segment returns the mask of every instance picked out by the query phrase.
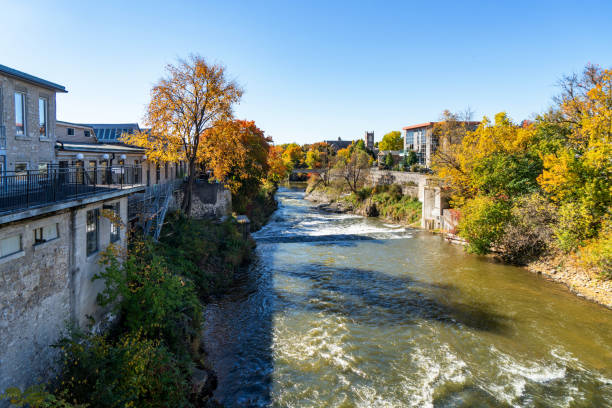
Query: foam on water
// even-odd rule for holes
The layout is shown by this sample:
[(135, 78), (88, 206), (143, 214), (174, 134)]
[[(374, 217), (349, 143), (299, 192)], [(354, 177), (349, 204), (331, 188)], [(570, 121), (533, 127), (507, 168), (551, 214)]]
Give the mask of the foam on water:
[[(538, 293), (544, 300), (516, 299), (516, 295), (531, 290), (523, 278), (513, 280), (510, 268), (465, 257), (437, 238), (415, 233), (401, 226), (349, 214), (326, 214), (301, 199), (301, 193), (281, 192), (279, 209), (268, 224), (254, 235), (258, 243), (257, 265), (249, 271), (258, 285), (246, 289), (246, 297), (236, 296), (223, 307), (210, 309), (216, 313), (232, 312), (205, 321), (219, 326), (218, 342), (227, 341), (233, 347), (218, 347), (209, 354), (210, 360), (225, 367), (236, 383), (228, 385), (220, 375), (220, 393), (215, 395), (229, 407), (243, 406), (300, 407), (308, 406), (353, 407), (513, 406), (518, 407), (552, 406), (564, 407), (593, 405), (609, 407), (612, 380), (597, 371), (589, 360), (565, 350), (579, 351), (594, 343), (585, 337), (578, 347), (571, 348), (572, 338), (562, 338), (565, 332), (548, 323), (557, 315), (544, 315), (543, 306), (561, 304), (544, 286)], [(607, 339), (605, 331), (599, 330), (597, 339)], [(569, 313), (563, 329), (573, 324)], [(387, 242), (414, 236), (420, 239)]]

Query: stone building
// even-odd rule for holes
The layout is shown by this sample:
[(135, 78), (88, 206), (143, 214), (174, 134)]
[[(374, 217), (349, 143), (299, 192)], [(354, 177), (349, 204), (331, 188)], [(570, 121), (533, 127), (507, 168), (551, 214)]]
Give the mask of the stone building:
[(65, 87), (57, 84), (2, 65), (0, 65), (0, 175), (10, 170), (20, 173), (25, 171), (42, 169), (54, 161), (54, 157), (56, 105), (56, 93), (66, 93)]
[(344, 149), (350, 146), (353, 142), (353, 141), (342, 140), (339, 136), (337, 140), (327, 140), (323, 142), (326, 143), (336, 152), (339, 150)]
[(365, 133), (364, 140), (366, 148), (373, 151), (374, 149), (374, 131), (366, 131)]
[[(0, 392), (10, 386), (25, 387), (34, 383), (49, 380), (57, 351), (49, 346), (59, 339), (69, 322), (86, 328), (91, 318), (99, 322), (105, 312), (96, 304), (96, 296), (105, 283), (91, 280), (101, 267), (99, 263), (101, 254), (110, 243), (126, 248), (129, 201), (147, 188), (139, 161), (143, 159), (143, 150), (124, 146), (99, 144), (92, 127), (56, 121), (56, 92), (67, 92), (61, 85), (0, 65), (0, 134), (1, 138), (0, 199), (0, 373)], [(108, 212), (115, 212), (121, 224), (111, 222)], [(106, 168), (100, 168), (100, 161), (109, 156)], [(110, 163), (111, 156), (119, 161)], [(128, 156), (135, 158), (130, 163)]]

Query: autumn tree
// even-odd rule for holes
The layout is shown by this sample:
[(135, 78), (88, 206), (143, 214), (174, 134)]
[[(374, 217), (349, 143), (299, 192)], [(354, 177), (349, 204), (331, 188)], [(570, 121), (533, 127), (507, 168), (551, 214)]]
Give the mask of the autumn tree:
[(155, 84), (151, 92), (151, 99), (147, 108), (144, 122), (151, 131), (125, 136), (123, 141), (146, 149), (148, 159), (154, 162), (186, 161), (188, 165), (188, 177), (181, 209), (187, 214), (191, 213), (193, 188), (198, 161), (204, 157), (202, 140), (205, 133), (215, 130), (223, 123), (231, 119), (233, 115), (232, 106), (240, 100), (243, 91), (235, 82), (227, 78), (225, 69), (222, 65), (208, 63), (204, 58), (194, 55), (187, 59), (166, 67), (166, 75)]
[(299, 145), (295, 143), (291, 143), (285, 147), (285, 149), (282, 155), (283, 161), (285, 165), (291, 170), (299, 167), (303, 164), (304, 158), (304, 153)]
[(403, 150), (404, 144), (402, 136), (400, 131), (391, 131), (383, 136), (382, 140), (379, 144), (379, 149), (384, 151), (388, 150), (392, 150), (396, 151), (399, 150)]
[(282, 158), (283, 149), (282, 146), (270, 146), (268, 157), (268, 163), (269, 167), (268, 174), (265, 178), (276, 186), (288, 176), (289, 170), (285, 164)]
[(370, 157), (367, 153), (356, 148), (350, 155), (342, 154), (338, 153), (335, 170), (338, 174), (346, 183), (352, 192), (356, 192), (364, 183), (370, 167), (369, 162)]
[(560, 83), (562, 92), (556, 99), (557, 105), (548, 113), (538, 118), (537, 126), (544, 169), (538, 181), (554, 202), (559, 205), (560, 225), (556, 232), (562, 248), (569, 251), (588, 243), (602, 232), (602, 239), (610, 231), (603, 227), (611, 222), (612, 187), (612, 71), (589, 64), (581, 75), (570, 75), (563, 78)]
[(443, 177), (449, 174), (454, 173), (461, 172), (461, 166), (459, 161), (459, 157), (462, 148), (461, 144), (468, 131), (473, 131), (479, 122), (472, 122), (472, 111), (468, 109), (464, 112), (460, 113), (453, 113), (448, 110), (444, 110), (441, 115), (439, 121), (434, 124), (433, 131), (433, 136), (437, 142), (438, 146), (432, 157), (432, 162), (431, 166), (435, 171), (440, 172)]
[(206, 131), (202, 141), (202, 146), (198, 160), (212, 170), (214, 179), (222, 183), (231, 191), (238, 208), (251, 198), (257, 193), (262, 182), (268, 177), (269, 163), (270, 140), (266, 138), (263, 131), (257, 127), (253, 121), (237, 120), (230, 120), (222, 123)]

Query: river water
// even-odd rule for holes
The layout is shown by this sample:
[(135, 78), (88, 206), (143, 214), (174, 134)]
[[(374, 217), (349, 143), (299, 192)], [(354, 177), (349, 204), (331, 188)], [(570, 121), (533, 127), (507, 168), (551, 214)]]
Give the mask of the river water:
[(220, 378), (215, 397), (227, 407), (269, 406), (282, 407), (612, 407), (612, 311), (580, 299), (561, 286), (518, 268), (499, 264), (471, 254), (429, 233), (352, 215), (323, 213), (303, 199), (303, 190), (282, 189), (278, 192), (279, 208), (268, 224), (253, 236), (257, 242), (257, 259), (240, 280), (239, 286), (207, 307), (205, 337), (209, 359)]

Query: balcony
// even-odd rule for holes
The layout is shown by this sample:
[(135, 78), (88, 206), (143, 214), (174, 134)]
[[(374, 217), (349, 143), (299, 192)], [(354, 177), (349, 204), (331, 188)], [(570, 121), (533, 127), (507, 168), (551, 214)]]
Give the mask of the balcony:
[(140, 166), (114, 166), (105, 168), (87, 169), (78, 166), (66, 167), (59, 167), (54, 165), (45, 170), (27, 171), (18, 173), (8, 172), (0, 176), (0, 216), (28, 209), (107, 193), (118, 190), (129, 189), (142, 186), (142, 170)]

